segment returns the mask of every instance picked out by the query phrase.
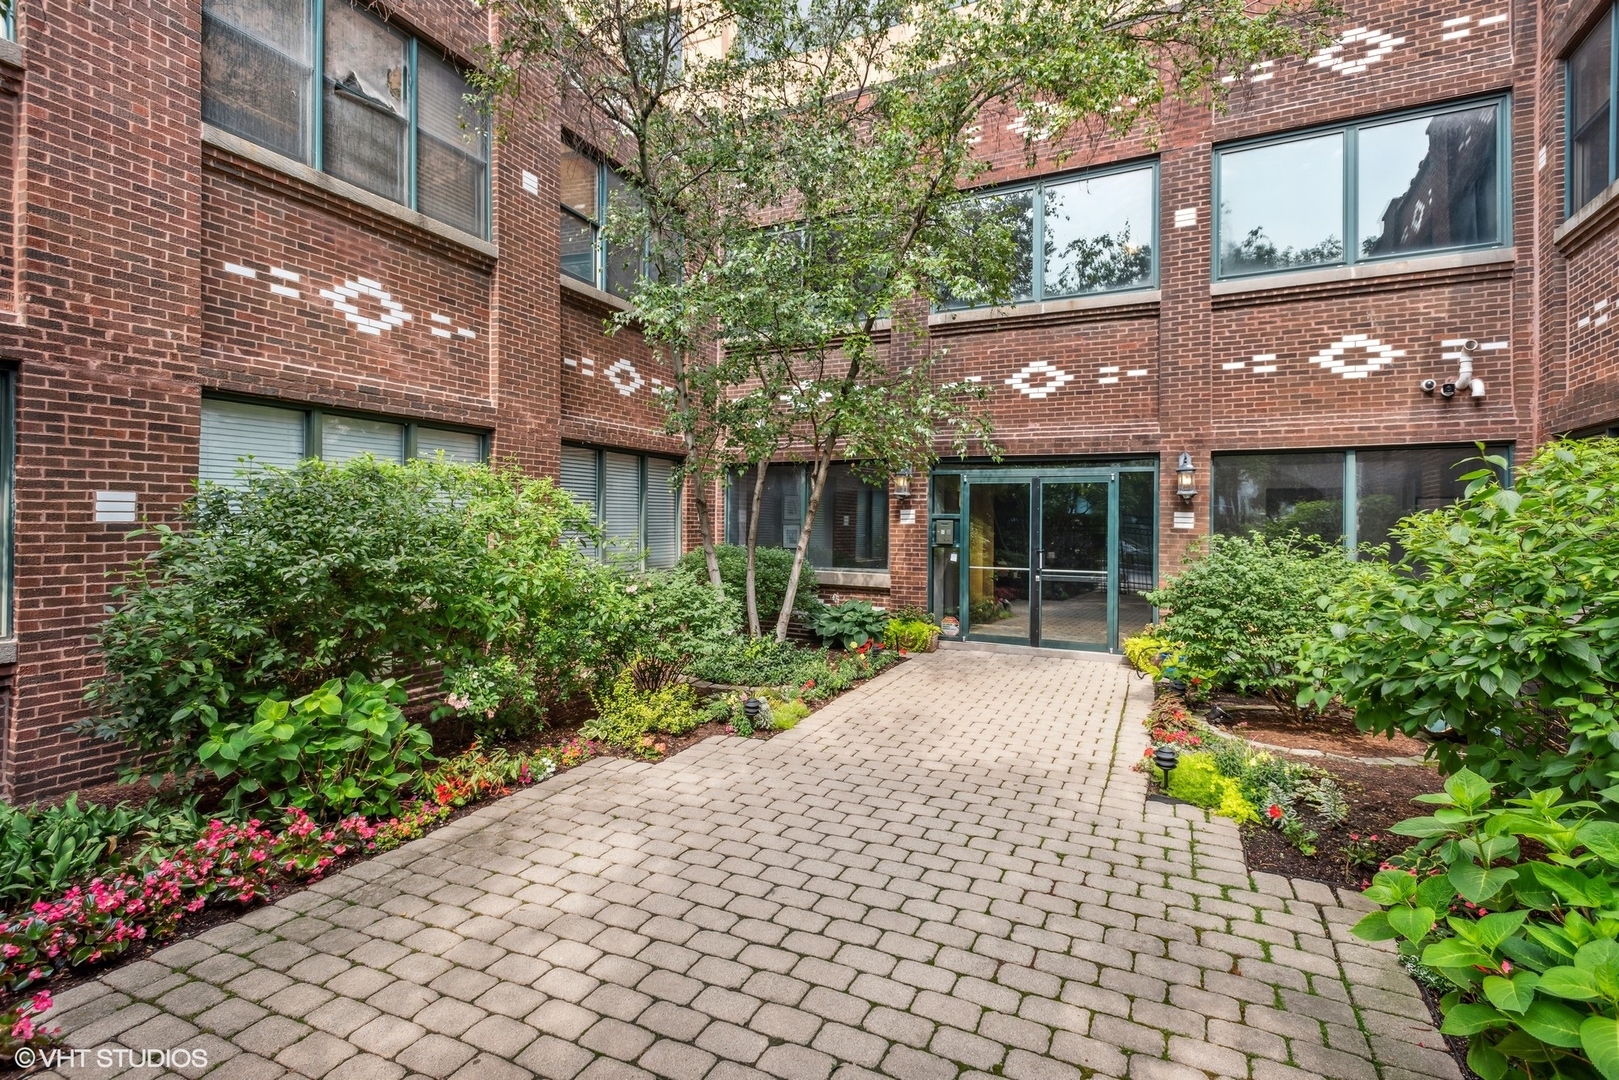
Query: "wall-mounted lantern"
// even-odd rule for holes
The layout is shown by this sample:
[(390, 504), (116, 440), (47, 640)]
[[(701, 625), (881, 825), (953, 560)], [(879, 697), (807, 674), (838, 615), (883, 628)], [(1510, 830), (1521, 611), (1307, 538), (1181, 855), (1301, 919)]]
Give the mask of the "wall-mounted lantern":
[(893, 493), (896, 498), (903, 499), (911, 498), (910, 482), (913, 474), (912, 469), (908, 466), (901, 469), (892, 479)]
[(1190, 452), (1182, 452), (1179, 457), (1179, 462), (1177, 468), (1177, 484), (1176, 493), (1184, 501), (1189, 503), (1197, 494), (1196, 479), (1196, 471)]

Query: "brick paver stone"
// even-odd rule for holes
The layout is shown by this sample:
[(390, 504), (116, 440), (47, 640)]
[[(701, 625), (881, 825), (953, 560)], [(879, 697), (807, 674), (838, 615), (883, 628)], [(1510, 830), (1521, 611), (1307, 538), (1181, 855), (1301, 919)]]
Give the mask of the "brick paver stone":
[(600, 759), (478, 810), (425, 837), (62, 995), (52, 1018), (73, 1048), (208, 1046), (219, 1078), (590, 1077), (954, 1077), (993, 1069), (1008, 1077), (1271, 1078), (1312, 1075), (1341, 1080), (1459, 1080), (1415, 990), (1390, 953), (1347, 934), (1366, 902), (1317, 884), (1246, 872), (1237, 828), (1191, 807), (1150, 802), (1136, 762), (1150, 690), (1123, 667), (1101, 658), (955, 649), (913, 658), (769, 741), (713, 738), (663, 763)]

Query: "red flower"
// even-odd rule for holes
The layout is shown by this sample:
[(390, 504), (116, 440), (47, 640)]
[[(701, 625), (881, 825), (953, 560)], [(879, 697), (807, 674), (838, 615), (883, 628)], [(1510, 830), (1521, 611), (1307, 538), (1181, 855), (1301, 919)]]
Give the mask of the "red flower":
[(1279, 805), (1273, 804), (1268, 807), (1266, 814), (1273, 820), (1279, 820), (1284, 816), (1284, 812)]

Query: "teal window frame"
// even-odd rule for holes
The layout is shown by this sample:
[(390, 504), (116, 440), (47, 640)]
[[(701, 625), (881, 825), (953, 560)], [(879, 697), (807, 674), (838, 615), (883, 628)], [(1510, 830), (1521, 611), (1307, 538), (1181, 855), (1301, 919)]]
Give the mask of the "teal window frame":
[[(890, 573), (894, 541), (892, 530), (886, 527), (886, 517), (891, 511), (895, 497), (888, 485), (883, 485), (883, 511), (885, 518), (883, 567), (870, 566), (864, 567), (852, 566), (820, 565), (806, 559), (807, 564), (817, 571), (844, 573)], [(809, 465), (797, 462), (770, 462), (766, 477), (779, 471), (790, 471), (797, 475), (801, 524), (813, 490), (813, 477)], [(735, 519), (732, 492), (738, 493), (738, 497), (751, 497), (751, 490), (744, 491), (738, 482), (747, 470), (733, 469), (725, 491), (723, 535), (726, 543), (732, 543), (732, 527), (742, 524)], [(823, 500), (817, 511), (817, 521), (821, 520), (821, 515), (833, 512), (823, 490)], [(866, 488), (876, 489), (877, 485), (862, 480), (851, 471), (850, 474)], [(745, 545), (745, 537), (738, 537), (735, 542), (740, 546)], [(790, 546), (782, 545), (782, 550), (794, 550)], [(839, 460), (833, 464), (853, 464)], [(831, 483), (829, 476), (828, 491)]]
[(1569, 76), (1572, 57), (1595, 30), (1604, 17), (1608, 20), (1610, 38), (1608, 120), (1608, 142), (1609, 158), (1605, 190), (1619, 180), (1619, 3), (1607, 7), (1594, 19), (1590, 27), (1573, 45), (1563, 59), (1565, 136), (1564, 143), (1565, 217), (1572, 215), (1599, 197), (1600, 191), (1582, 203), (1575, 206), (1573, 165), (1575, 132), (1573, 126), (1573, 80)]
[[(997, 198), (1031, 192), (1034, 196), (1031, 242), (1036, 248), (1031, 253), (1031, 297), (1011, 300), (1011, 306), (1037, 304), (1049, 301), (1108, 295), (1126, 295), (1158, 289), (1160, 280), (1161, 228), (1160, 160), (1155, 157), (1147, 160), (1137, 159), (1079, 171), (1045, 176), (1033, 181), (973, 189), (963, 194), (971, 198)], [(1045, 191), (1047, 187), (1057, 187), (1067, 183), (1139, 171), (1150, 171), (1152, 196), (1151, 271), (1145, 283), (1079, 292), (1054, 292), (1048, 295), (1045, 290), (1045, 261), (1043, 254), (1045, 231)], [(970, 310), (974, 308), (1007, 306), (998, 304), (961, 304), (942, 302), (934, 305), (935, 310)]]
[(404, 461), (411, 461), (421, 456), (418, 449), (418, 433), (422, 429), (452, 431), (479, 436), (480, 442), (480, 463), (487, 463), (490, 456), (491, 434), (487, 429), (474, 426), (433, 421), (429, 422), (382, 413), (328, 407), (248, 395), (224, 393), (206, 393), (202, 400), (230, 401), (302, 413), (304, 425), (304, 442), (302, 460), (325, 459), (323, 452), (323, 423), (327, 416), (384, 422), (404, 427)]
[(20, 0), (10, 0), (6, 8), (3, 19), (0, 23), (0, 36), (7, 40), (15, 42), (17, 31), (15, 6)]
[[(1510, 93), (1494, 93), (1440, 104), (1427, 105), (1331, 124), (1327, 124), (1222, 144), (1214, 148), (1211, 161), (1211, 279), (1219, 282), (1383, 262), (1395, 262), (1459, 251), (1488, 250), (1509, 247), (1513, 233), (1511, 138), (1512, 102)], [(1498, 236), (1494, 241), (1368, 256), (1359, 254), (1358, 136), (1361, 130), (1406, 120), (1483, 108), (1490, 105), (1497, 106), (1496, 146)], [(1343, 134), (1341, 232), (1344, 254), (1338, 261), (1301, 266), (1227, 272), (1221, 271), (1221, 157), (1226, 154), (1302, 141), (1336, 133)]]
[(4, 500), (0, 512), (0, 640), (10, 640), (16, 637), (14, 618), (15, 538), (15, 458), (16, 436), (16, 391), (18, 372), (14, 366), (0, 366), (0, 499)]
[[(420, 118), (418, 108), (419, 53), (424, 45), (431, 50), (437, 47), (425, 42), (406, 26), (378, 19), (369, 6), (362, 3), (354, 5), (360, 14), (404, 35), (407, 39), (404, 94), (407, 116), (405, 186), (405, 200), (397, 204), (435, 220), (440, 220), (420, 210), (418, 192)], [(312, 70), (307, 134), (301, 160), (318, 171), (325, 172), (325, 62), (326, 10), (328, 3), (345, 3), (349, 0), (305, 0), (310, 39)], [(475, 234), (481, 239), (489, 239), (492, 229), (493, 162), (488, 128), (486, 124), (480, 136), (484, 170), (480, 229)], [(463, 73), (466, 65), (446, 55), (444, 61)], [(205, 84), (201, 89), (205, 98), (209, 92)]]
[[(621, 294), (611, 289), (608, 268), (609, 245), (606, 235), (609, 195), (609, 176), (617, 176), (623, 184), (623, 176), (600, 156), (586, 149), (564, 142), (564, 152), (573, 152), (594, 163), (597, 171), (595, 218), (587, 217), (565, 202), (559, 202), (561, 213), (589, 228), (591, 238), (592, 272), (589, 279), (576, 274), (565, 265), (561, 265), (561, 272), (568, 277), (624, 299), (633, 294)], [(637, 284), (649, 275), (650, 243), (643, 240), (641, 256), (641, 267), (636, 279)]]
[[(677, 472), (682, 463), (677, 457), (617, 447), (567, 441), (563, 445), (595, 454), (595, 494), (592, 521), (597, 527), (604, 525), (607, 477), (606, 472), (606, 458), (609, 453), (635, 457), (639, 460), (638, 567), (646, 570), (649, 547), (647, 531), (647, 500), (650, 478), (648, 463), (651, 458), (669, 462)], [(683, 553), (682, 538), (684, 485), (682, 480), (673, 490), (675, 504), (673, 545), (676, 563)], [(602, 545), (590, 550), (595, 556), (605, 560), (610, 554)], [(585, 501), (572, 492), (567, 492), (577, 502)]]
[[(1460, 443), (1427, 443), (1407, 446), (1370, 446), (1351, 448), (1342, 447), (1233, 450), (1215, 452), (1211, 456), (1208, 498), (1210, 505), (1207, 515), (1210, 535), (1217, 534), (1214, 526), (1216, 510), (1213, 504), (1215, 483), (1214, 472), (1222, 459), (1263, 456), (1342, 454), (1342, 486), (1343, 548), (1354, 559), (1360, 544), (1358, 533), (1359, 515), (1358, 453), (1414, 451), (1470, 448), (1476, 451), (1476, 445)], [(1486, 454), (1493, 448), (1501, 448), (1508, 465), (1505, 483), (1510, 487), (1516, 446), (1510, 442), (1486, 443)]]

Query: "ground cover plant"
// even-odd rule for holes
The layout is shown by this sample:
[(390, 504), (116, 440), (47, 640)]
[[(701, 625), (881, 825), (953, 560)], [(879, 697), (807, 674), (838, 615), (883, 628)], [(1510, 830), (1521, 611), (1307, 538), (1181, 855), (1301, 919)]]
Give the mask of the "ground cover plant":
[(1376, 732), (1445, 733), (1432, 751), (1448, 773), (1465, 767), (1519, 795), (1560, 787), (1575, 797), (1598, 800), (1611, 817), (1619, 813), (1619, 439), (1555, 441), (1538, 452), (1507, 489), (1500, 484), (1506, 462), (1485, 459), (1469, 478), (1465, 496), (1453, 506), (1409, 516), (1393, 530), (1405, 553), (1396, 569), (1401, 573), (1332, 591), (1326, 612), (1331, 632), (1311, 639), (1304, 658), (1313, 682), (1300, 699), (1315, 708), (1335, 699), (1353, 710), (1359, 725)]
[(886, 647), (908, 652), (926, 652), (933, 648), (941, 632), (939, 624), (931, 614), (920, 610), (910, 609), (896, 612), (889, 620), (883, 636), (883, 642)]
[(836, 647), (847, 650), (865, 646), (874, 641), (880, 643), (889, 626), (889, 616), (869, 601), (861, 600), (848, 600), (838, 604), (821, 603), (814, 609), (809, 620), (812, 629), (824, 641)]

